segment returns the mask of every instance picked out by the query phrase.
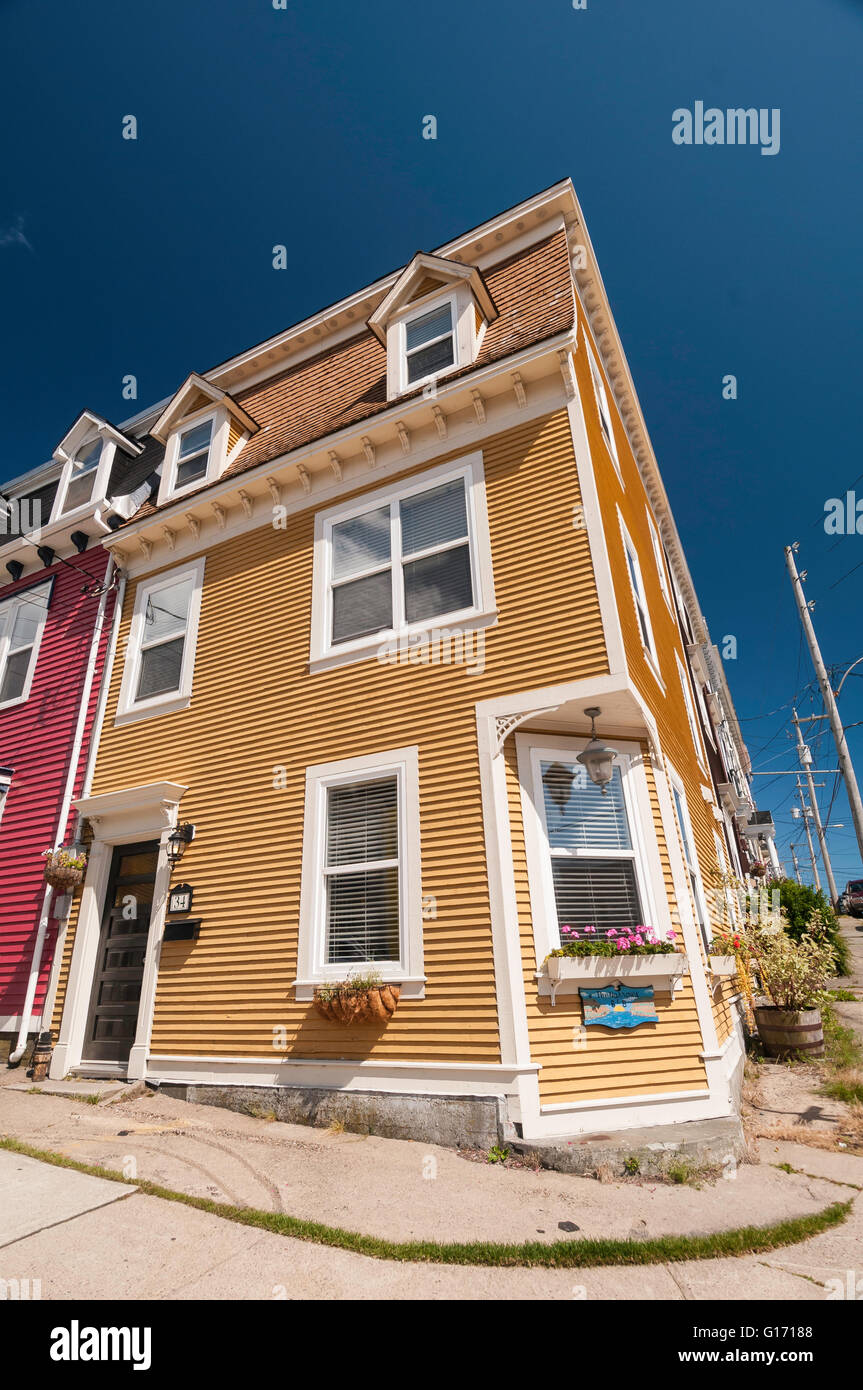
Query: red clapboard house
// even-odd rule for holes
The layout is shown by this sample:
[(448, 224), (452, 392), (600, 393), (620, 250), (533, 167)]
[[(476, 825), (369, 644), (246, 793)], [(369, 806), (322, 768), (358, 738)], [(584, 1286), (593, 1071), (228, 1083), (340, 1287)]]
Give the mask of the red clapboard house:
[(103, 670), (122, 580), (100, 542), (150, 495), (151, 451), (98, 416), (85, 410), (70, 429), (48, 463), (0, 488), (0, 932), (0, 1039), (7, 1043), (10, 1062), (18, 1060), (31, 1033), (40, 1030), (52, 958), (68, 900), (45, 887), (43, 851), (74, 842), (77, 818), (70, 802), (84, 790), (94, 729), (98, 719)]

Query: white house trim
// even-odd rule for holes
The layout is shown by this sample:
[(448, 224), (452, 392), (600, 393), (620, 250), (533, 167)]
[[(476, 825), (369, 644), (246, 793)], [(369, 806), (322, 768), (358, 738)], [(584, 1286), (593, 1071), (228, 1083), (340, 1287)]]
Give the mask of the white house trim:
[[(423, 998), (425, 990), (423, 948), (419, 773), (418, 749), (417, 745), (307, 767), (304, 820), (297, 978), (294, 982), (297, 1001), (311, 1001), (316, 984), (338, 980), (357, 970), (376, 970), (386, 982), (400, 982), (404, 997)], [(326, 837), (327, 790), (332, 786), (375, 779), (386, 773), (395, 773), (398, 779), (400, 960), (396, 962), (377, 962), (328, 964), (323, 960), (325, 909), (323, 886), (323, 860)]]
[[(116, 726), (187, 708), (191, 702), (196, 650), (201, 608), (205, 557), (201, 556), (190, 563), (162, 573), (155, 579), (138, 583), (125, 656), (123, 673), (115, 721)], [(139, 700), (135, 699), (141, 662), (141, 649), (147, 606), (151, 596), (187, 577), (193, 578), (193, 587), (186, 619), (183, 654), (179, 686), (177, 690)]]
[(142, 1079), (146, 1074), (165, 912), (171, 869), (166, 850), (166, 841), (177, 822), (177, 808), (187, 787), (169, 782), (158, 782), (75, 800), (72, 806), (93, 825), (94, 836), (89, 853), (67, 983), (59, 1039), (53, 1053), (50, 1071), (51, 1079), (61, 1078), (81, 1063), (104, 905), (114, 848), (119, 845), (157, 839), (160, 844), (135, 1041), (131, 1050), (128, 1067), (120, 1070), (131, 1079)]

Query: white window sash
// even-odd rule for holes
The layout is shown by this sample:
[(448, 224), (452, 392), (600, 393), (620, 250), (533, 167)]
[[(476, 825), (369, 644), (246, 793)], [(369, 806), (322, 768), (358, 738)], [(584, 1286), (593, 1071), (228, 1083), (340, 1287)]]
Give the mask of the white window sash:
[[(46, 622), (51, 586), (50, 582), (21, 592), (0, 603), (0, 688), (5, 677), (9, 658), (29, 650), (30, 655), (21, 694), (1, 702), (0, 709), (6, 709), (25, 702), (29, 697), (38, 661), (39, 652)], [(11, 645), (17, 611), (26, 604), (32, 604), (42, 610), (33, 641), (19, 644), (16, 648)]]
[(660, 684), (661, 680), (656, 643), (646, 596), (638, 553), (618, 508), (618, 519), (624, 546), (624, 556), (638, 624), (640, 639), (650, 667)]
[(682, 783), (674, 776), (669, 776), (672, 792), (672, 799), (684, 866), (687, 876), (694, 912), (694, 923), (700, 930), (705, 950), (709, 944), (711, 931), (709, 915), (703, 887), (703, 883), (685, 790)]
[[(205, 563), (205, 558), (201, 557), (191, 563), (167, 572), (152, 581), (141, 580), (136, 592), (115, 723), (120, 724), (185, 708), (191, 700)], [(178, 689), (140, 698), (137, 695), (144, 653), (182, 637), (184, 642)], [(162, 590), (172, 587), (188, 578), (192, 578), (193, 583), (183, 624), (156, 639), (146, 640), (146, 615), (149, 602), (154, 601)]]
[[(407, 997), (422, 997), (424, 991), (420, 847), (418, 748), (413, 746), (307, 768), (298, 957), (297, 999), (311, 999), (316, 984), (343, 979), (349, 974), (375, 970), (385, 981), (400, 982)], [(328, 931), (326, 886), (329, 879), (339, 874), (399, 866), (399, 959), (392, 961), (380, 960), (330, 963), (326, 960)], [(328, 792), (331, 788), (381, 780), (389, 776), (397, 777), (399, 857), (333, 866), (326, 866)]]
[(698, 761), (704, 771), (707, 767), (706, 753), (699, 733), (693, 700), (688, 675), (678, 654), (675, 652), (675, 657), (687, 715), (693, 747)]
[[(477, 452), (448, 465), (441, 465), (413, 478), (409, 484), (376, 490), (347, 507), (334, 507), (316, 515), (310, 666), (312, 670), (372, 655), (393, 638), (406, 639), (439, 626), (458, 624), (485, 626), (496, 618), (488, 523), (481, 453)], [(468, 545), (473, 603), (468, 607), (410, 623), (406, 621), (403, 567), (423, 557)], [(465, 491), (467, 535), (406, 556), (402, 554), (398, 502), (430, 490), (461, 478)], [(333, 642), (333, 591), (351, 582), (388, 569), (392, 571), (392, 625), (369, 634), (341, 642)], [(333, 531), (338, 525), (388, 505), (390, 509), (390, 559), (336, 581), (333, 572)]]

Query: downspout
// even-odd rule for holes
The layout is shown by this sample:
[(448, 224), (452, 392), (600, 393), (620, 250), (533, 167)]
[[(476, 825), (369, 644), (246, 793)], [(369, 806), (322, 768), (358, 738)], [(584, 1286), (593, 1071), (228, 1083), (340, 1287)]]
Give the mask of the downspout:
[[(123, 608), (127, 579), (125, 572), (118, 568), (119, 581), (111, 631), (104, 662), (101, 686), (92, 728), (87, 764), (81, 790), (81, 797), (88, 796), (92, 786), (96, 761), (113, 669)], [(59, 933), (42, 1014), (43, 1022), (51, 1019), (59, 983), (60, 968), (68, 921), (64, 921)], [(81, 820), (80, 813), (76, 828), (76, 839), (79, 832)]]
[[(77, 721), (56, 835), (55, 843), (60, 844), (65, 836), (74, 792), (95, 673), (105, 614), (115, 566), (113, 554), (110, 554), (106, 569), (99, 606), (92, 635)], [(40, 971), (45, 939), (50, 918), (50, 907), (53, 888), (46, 886), (43, 898), (38, 931), (32, 958), (20, 1029), (15, 1050), (9, 1055), (8, 1066), (18, 1065), (26, 1049), (30, 1015), (35, 997)]]

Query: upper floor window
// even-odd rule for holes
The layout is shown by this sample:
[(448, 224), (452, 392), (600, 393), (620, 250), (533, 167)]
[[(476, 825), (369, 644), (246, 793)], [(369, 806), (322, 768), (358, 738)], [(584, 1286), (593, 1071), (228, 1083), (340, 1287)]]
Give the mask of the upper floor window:
[(22, 703), (28, 698), (36, 666), (50, 596), (50, 584), (45, 584), (0, 602), (0, 708)]
[(671, 788), (685, 865), (697, 923), (706, 948), (709, 942), (710, 934), (705, 900), (699, 865), (696, 853), (685, 792), (681, 784), (672, 779)]
[(453, 302), (448, 301), (404, 322), (407, 384), (413, 385), (425, 380), (453, 366), (456, 361), (456, 351), (453, 320)]
[(79, 450), (72, 463), (62, 504), (61, 513), (65, 514), (91, 501), (99, 464), (102, 456), (103, 442), (101, 437), (86, 444)]
[(668, 583), (662, 546), (656, 526), (648, 509), (647, 514), (648, 524), (661, 590), (667, 603), (671, 606), (671, 598)]
[(135, 719), (186, 707), (191, 698), (195, 649), (200, 609), (204, 563), (203, 558), (180, 569), (139, 584), (134, 608), (117, 713), (117, 722), (129, 722)]
[(213, 420), (208, 420), (181, 433), (179, 439), (176, 469), (175, 490), (180, 489), (206, 476), (213, 431)]
[(643, 647), (653, 669), (659, 674), (656, 646), (651, 623), (638, 554), (621, 518), (620, 522), (624, 545), (627, 568)]
[(6, 803), (11, 784), (14, 768), (5, 766), (0, 768), (0, 820), (2, 820), (3, 813)]
[(706, 759), (703, 744), (698, 729), (698, 725), (689, 682), (689, 677), (679, 656), (675, 653), (676, 662), (693, 745), (699, 762), (702, 768), (706, 768)]
[(493, 619), (493, 596), (481, 456), (477, 454), (459, 465), (432, 470), (416, 481), (370, 495), (348, 508), (334, 508), (317, 517), (312, 661), (323, 658), (348, 659), (371, 654), (383, 639), (402, 634), (425, 634), (430, 623)]
[(620, 475), (620, 468), (612, 422), (612, 417), (604, 380), (601, 372), (592, 350), (588, 346), (588, 358), (595, 394), (602, 433), (616, 469)]

